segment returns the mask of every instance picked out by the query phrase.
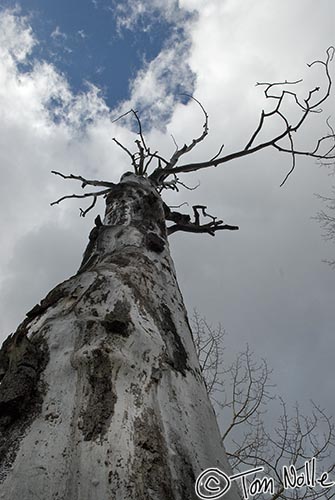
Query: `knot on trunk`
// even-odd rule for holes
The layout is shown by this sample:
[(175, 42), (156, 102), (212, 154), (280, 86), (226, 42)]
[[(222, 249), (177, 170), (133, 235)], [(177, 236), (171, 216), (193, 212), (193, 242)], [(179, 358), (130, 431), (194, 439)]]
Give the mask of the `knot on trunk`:
[(0, 353), (0, 428), (6, 427), (25, 413), (27, 406), (33, 401), (39, 375), (42, 369), (46, 364), (48, 358), (45, 353), (38, 344), (28, 339), (25, 327), (21, 326), (14, 335), (9, 336), (3, 344)]
[(148, 250), (153, 251), (157, 253), (161, 253), (164, 249), (165, 245), (165, 243), (164, 239), (158, 236), (157, 234), (153, 233), (148, 233), (146, 236), (146, 246)]
[(130, 333), (131, 318), (130, 317), (130, 304), (126, 301), (120, 301), (120, 300), (115, 303), (114, 310), (111, 312), (106, 314), (105, 318), (101, 322), (104, 327), (108, 333), (124, 336), (128, 336)]

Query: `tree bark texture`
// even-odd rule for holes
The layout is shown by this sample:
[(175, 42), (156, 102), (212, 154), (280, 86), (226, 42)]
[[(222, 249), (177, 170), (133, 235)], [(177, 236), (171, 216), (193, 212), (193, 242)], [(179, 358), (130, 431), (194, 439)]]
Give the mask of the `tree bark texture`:
[[(94, 228), (80, 268), (77, 274), (54, 288), (41, 303), (33, 308), (14, 334), (5, 341), (0, 352), (0, 496), (8, 500), (189, 500), (195, 498), (194, 486), (197, 475), (208, 467), (216, 467), (230, 473), (214, 414), (208, 398), (200, 370), (184, 305), (169, 252), (162, 199), (148, 180), (127, 173), (106, 198), (106, 213), (103, 223)], [(225, 496), (226, 500), (237, 500), (240, 496), (234, 487)]]

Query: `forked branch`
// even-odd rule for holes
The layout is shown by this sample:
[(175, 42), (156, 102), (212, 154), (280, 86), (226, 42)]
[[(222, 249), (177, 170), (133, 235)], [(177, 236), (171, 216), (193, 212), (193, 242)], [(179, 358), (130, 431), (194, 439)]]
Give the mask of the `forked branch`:
[(149, 147), (147, 145), (144, 136), (141, 121), (138, 114), (136, 110), (132, 109), (112, 121), (115, 122), (127, 116), (131, 112), (134, 116), (138, 126), (138, 134), (141, 139), (135, 140), (138, 151), (133, 153), (129, 152), (131, 151), (115, 138), (113, 138), (113, 141), (126, 152), (131, 159), (135, 174), (142, 176), (146, 174), (148, 166), (154, 157), (156, 157), (157, 152), (152, 154)]
[[(166, 219), (175, 223), (167, 228), (168, 235), (172, 234), (178, 231), (197, 233), (206, 233), (212, 236), (215, 236), (215, 232), (221, 230), (238, 230), (240, 227), (222, 223), (224, 220), (217, 220), (217, 218), (207, 213), (207, 207), (202, 205), (193, 205), (194, 220), (192, 221), (190, 215), (170, 210), (168, 206), (164, 204)], [(200, 217), (201, 213), (203, 217), (207, 217), (212, 220), (208, 223), (200, 223)]]
[[(218, 153), (207, 161), (177, 165), (178, 161), (182, 155), (191, 149), (187, 146), (177, 150), (166, 165), (162, 168), (158, 168), (151, 174), (151, 178), (159, 184), (172, 174), (188, 173), (211, 167), (216, 167), (224, 163), (253, 154), (261, 150), (272, 147), (281, 152), (291, 155), (291, 167), (281, 185), (283, 185), (295, 168), (297, 155), (309, 156), (321, 160), (335, 160), (335, 148), (334, 144), (324, 152), (320, 149), (329, 141), (334, 142), (335, 138), (334, 130), (330, 127), (330, 133), (319, 138), (313, 150), (299, 150), (295, 146), (292, 134), (299, 131), (311, 113), (319, 113), (323, 111), (319, 108), (330, 96), (332, 85), (329, 67), (334, 55), (335, 48), (332, 46), (327, 49), (325, 60), (315, 60), (307, 66), (321, 65), (326, 76), (326, 86), (320, 97), (316, 98), (321, 90), (319, 86), (309, 90), (305, 99), (301, 103), (296, 92), (288, 90), (302, 82), (302, 80), (277, 82), (262, 82), (256, 84), (265, 87), (264, 93), (266, 100), (271, 100), (275, 102), (274, 108), (270, 112), (261, 111), (259, 122), (255, 130), (244, 148), (220, 157), (223, 145)], [(282, 130), (269, 139), (257, 142), (268, 118), (278, 117), (283, 125)], [(290, 98), (301, 113), (298, 119), (290, 120), (283, 110), (283, 104)], [(208, 128), (207, 112), (205, 116), (204, 133), (191, 143), (192, 148), (207, 136)], [(277, 94), (272, 91), (277, 88), (281, 90)]]
[(208, 134), (209, 129), (208, 126), (208, 115), (205, 109), (199, 100), (188, 94), (180, 94), (186, 96), (195, 101), (200, 107), (204, 115), (203, 132), (199, 137), (193, 139), (189, 145), (185, 144), (180, 149), (176, 144), (176, 149), (174, 153), (171, 157), (168, 163), (170, 169), (174, 167), (179, 160), (181, 156), (189, 152), (198, 144), (203, 141)]
[(92, 186), (99, 186), (108, 188), (100, 191), (87, 192), (81, 195), (77, 194), (65, 195), (50, 204), (51, 206), (56, 205), (67, 199), (71, 199), (92, 198), (92, 203), (84, 210), (80, 207), (80, 216), (85, 217), (88, 212), (93, 209), (96, 203), (98, 197), (102, 196), (107, 195), (115, 184), (111, 182), (87, 179), (82, 176), (72, 175), (74, 174), (66, 175), (57, 171), (52, 171), (53, 174), (62, 177), (63, 179), (67, 179), (76, 180), (81, 182), (81, 188), (84, 189), (89, 185)]
[(109, 187), (113, 187), (115, 184), (111, 182), (95, 180), (91, 180), (87, 179), (82, 176), (73, 175), (73, 174), (68, 175), (64, 175), (63, 173), (56, 171), (51, 171), (52, 174), (57, 175), (65, 179), (80, 180), (82, 183), (81, 187), (84, 188), (88, 185), (96, 186)]

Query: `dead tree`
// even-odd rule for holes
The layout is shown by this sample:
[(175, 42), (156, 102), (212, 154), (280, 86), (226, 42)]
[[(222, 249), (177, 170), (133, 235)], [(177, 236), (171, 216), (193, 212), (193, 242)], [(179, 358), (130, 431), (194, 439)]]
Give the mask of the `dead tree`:
[[(208, 398), (186, 314), (169, 251), (167, 236), (180, 231), (213, 235), (218, 231), (239, 229), (210, 213), (205, 204), (194, 205), (191, 215), (174, 210), (162, 200), (164, 189), (176, 190), (187, 185), (180, 179), (182, 174), (220, 165), (270, 147), (291, 157), (291, 166), (283, 183), (292, 172), (298, 155), (332, 158), (333, 151), (321, 151), (326, 143), (334, 137), (330, 134), (321, 137), (312, 151), (301, 151), (294, 146), (294, 136), (306, 121), (331, 94), (329, 66), (335, 50), (330, 47), (324, 60), (315, 61), (309, 66), (321, 66), (327, 79), (324, 88), (310, 89), (302, 103), (291, 89), (300, 82), (264, 83), (266, 99), (275, 103), (272, 112), (261, 112), (259, 124), (242, 149), (222, 156), (223, 147), (209, 160), (198, 163), (182, 163), (182, 158), (208, 136), (208, 115), (200, 102), (193, 98), (201, 107), (204, 117), (203, 132), (188, 144), (178, 147), (168, 160), (147, 145), (138, 112), (130, 110), (139, 128), (135, 151), (114, 139), (129, 157), (132, 171), (124, 173), (119, 183), (88, 179), (82, 176), (52, 172), (59, 177), (80, 182), (84, 193), (64, 196), (51, 204), (56, 205), (69, 198), (87, 198), (92, 202), (79, 213), (84, 217), (94, 207), (98, 197), (104, 197), (106, 202), (105, 219), (96, 218), (83, 259), (77, 274), (55, 288), (29, 312), (15, 333), (6, 340), (1, 349), (0, 424), (0, 469), (1, 495), (12, 500), (60, 499), (64, 500), (119, 499), (181, 500), (193, 498), (196, 476), (207, 467), (217, 467), (226, 472), (230, 471), (213, 411)], [(279, 118), (283, 127), (281, 132), (264, 142), (258, 140), (268, 119)], [(292, 123), (281, 108), (290, 99), (300, 113), (300, 118)], [(226, 495), (227, 500), (237, 499), (240, 495), (234, 485)]]

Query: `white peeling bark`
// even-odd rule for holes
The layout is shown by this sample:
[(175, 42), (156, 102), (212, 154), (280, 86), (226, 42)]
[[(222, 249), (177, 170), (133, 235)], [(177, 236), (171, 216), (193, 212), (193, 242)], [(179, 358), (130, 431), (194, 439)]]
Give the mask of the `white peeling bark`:
[[(230, 474), (214, 414), (202, 379), (182, 298), (178, 287), (166, 237), (163, 206), (160, 197), (146, 179), (127, 174), (106, 199), (107, 207), (103, 225), (94, 229), (79, 272), (73, 277), (57, 286), (41, 303), (33, 309), (14, 335), (6, 341), (0, 353), (0, 374), (4, 375), (0, 387), (0, 498), (15, 500), (135, 500), (189, 500), (195, 498), (194, 487), (196, 476), (207, 467), (217, 467)], [(240, 496), (233, 486), (225, 496), (226, 500), (237, 500)]]

